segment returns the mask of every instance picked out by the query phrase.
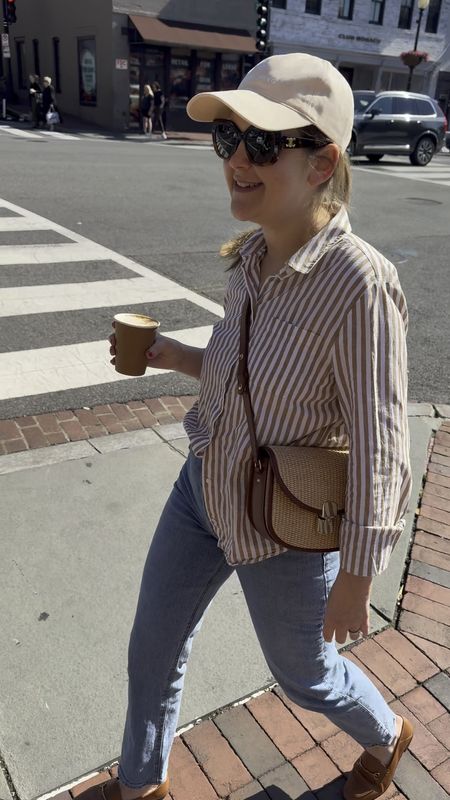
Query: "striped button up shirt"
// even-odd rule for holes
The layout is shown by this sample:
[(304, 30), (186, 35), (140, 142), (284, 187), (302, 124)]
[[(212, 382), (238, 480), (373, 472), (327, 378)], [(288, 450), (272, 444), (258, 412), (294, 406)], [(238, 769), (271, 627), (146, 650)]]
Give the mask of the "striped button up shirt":
[(304, 445), (324, 447), (348, 447), (350, 452), (344, 517), (340, 526), (340, 568), (354, 575), (369, 576), (382, 572), (404, 527), (404, 515), (410, 494), (409, 439), (407, 417), (407, 360), (406, 352), (407, 308), (395, 267), (373, 247), (352, 233), (346, 210), (342, 208), (329, 224), (289, 259), (282, 269), (259, 286), (260, 263), (266, 249), (262, 232), (256, 232), (240, 250), (240, 264), (232, 271), (224, 302), (224, 319), (215, 324), (203, 361), (199, 399), (184, 420), (193, 453), (203, 458), (203, 486), (206, 511), (229, 565), (253, 563), (285, 551), (281, 546), (261, 536), (250, 523), (246, 511), (246, 488), (251, 468), (251, 446), (242, 397), (237, 393), (237, 370), (241, 313), (247, 297), (251, 298), (252, 311), (249, 342), (248, 368), (258, 444), (263, 445)]

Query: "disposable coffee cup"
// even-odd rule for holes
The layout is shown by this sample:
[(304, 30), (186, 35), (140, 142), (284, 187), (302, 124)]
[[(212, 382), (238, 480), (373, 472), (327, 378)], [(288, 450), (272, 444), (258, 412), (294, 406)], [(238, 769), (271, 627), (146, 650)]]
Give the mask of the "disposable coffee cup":
[(126, 313), (121, 313), (114, 316), (115, 324), (116, 350), (115, 361), (115, 370), (123, 375), (138, 376), (144, 375), (148, 362), (144, 352), (152, 345), (155, 340), (157, 329), (161, 323), (145, 315)]

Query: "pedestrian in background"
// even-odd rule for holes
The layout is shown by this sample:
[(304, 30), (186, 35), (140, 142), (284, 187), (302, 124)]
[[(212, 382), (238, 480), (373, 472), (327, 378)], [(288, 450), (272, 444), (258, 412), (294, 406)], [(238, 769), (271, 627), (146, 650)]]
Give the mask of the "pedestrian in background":
[[(201, 93), (190, 100), (186, 109), (193, 120), (212, 123), (213, 145), (223, 165), (234, 218), (258, 225), (227, 244), (221, 252), (232, 259), (222, 321), (217, 322), (205, 351), (159, 334), (147, 355), (150, 367), (175, 370), (200, 380), (199, 399), (183, 421), (190, 440), (189, 454), (163, 512), (148, 552), (129, 649), (129, 701), (118, 777), (84, 792), (78, 800), (132, 800), (137, 797), (164, 798), (168, 792), (168, 759), (177, 724), (188, 657), (205, 610), (225, 581), (236, 571), (269, 669), (290, 700), (303, 708), (322, 713), (365, 748), (350, 773), (343, 791), (346, 800), (374, 800), (384, 794), (413, 735), (411, 724), (391, 709), (377, 688), (354, 662), (341, 656), (335, 644), (368, 635), (372, 578), (386, 569), (392, 550), (403, 532), (411, 484), (407, 415), (406, 304), (395, 267), (377, 250), (352, 232), (347, 210), (350, 201), (351, 173), (346, 151), (353, 131), (353, 95), (344, 77), (329, 62), (303, 53), (273, 56), (258, 63), (235, 90)], [(248, 511), (248, 484), (255, 457), (240, 382), (242, 317), (248, 308), (248, 384), (258, 444), (349, 450), (345, 510), (339, 514), (340, 551), (288, 549), (253, 526)], [(116, 337), (111, 336), (111, 354), (115, 356)], [(202, 186), (191, 189), (201, 200)]]
[(152, 134), (152, 118), (154, 102), (154, 95), (150, 85), (146, 84), (143, 91), (143, 95), (141, 99), (141, 122), (143, 134)]
[(43, 122), (42, 107), (43, 95), (39, 75), (29, 75), (30, 86), (29, 90), (32, 124), (32, 128), (37, 128)]
[[(43, 80), (42, 105), (42, 112), (43, 118), (50, 130), (53, 130), (55, 124), (59, 124), (62, 120), (56, 102), (56, 93), (52, 83), (52, 77), (46, 76)], [(49, 114), (58, 115), (53, 118), (55, 121), (49, 121)]]
[(159, 82), (155, 81), (152, 85), (154, 96), (153, 126), (153, 132), (156, 132), (156, 126), (159, 125), (163, 139), (167, 139), (163, 118), (163, 112), (165, 104), (165, 96), (161, 89)]

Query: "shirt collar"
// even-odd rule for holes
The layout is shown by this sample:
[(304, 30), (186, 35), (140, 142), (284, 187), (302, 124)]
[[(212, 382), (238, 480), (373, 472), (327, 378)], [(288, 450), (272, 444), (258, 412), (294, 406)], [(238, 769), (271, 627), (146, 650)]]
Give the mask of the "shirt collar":
[(342, 206), (338, 213), (331, 219), (327, 225), (323, 228), (294, 254), (290, 258), (287, 263), (289, 267), (300, 273), (306, 274), (310, 272), (326, 248), (328, 249), (336, 240), (342, 236), (351, 232), (351, 227), (346, 208)]
[[(346, 208), (342, 206), (338, 213), (311, 239), (289, 258), (287, 265), (296, 271), (305, 274), (309, 273), (326, 248), (330, 246), (339, 237), (351, 232), (351, 227)], [(266, 247), (263, 231), (259, 229), (254, 232), (241, 247), (239, 251), (241, 257), (244, 261), (251, 256), (262, 257)]]
[(266, 249), (266, 245), (263, 233), (261, 229), (256, 229), (239, 250), (239, 254), (243, 260), (247, 259), (251, 256), (261, 256)]

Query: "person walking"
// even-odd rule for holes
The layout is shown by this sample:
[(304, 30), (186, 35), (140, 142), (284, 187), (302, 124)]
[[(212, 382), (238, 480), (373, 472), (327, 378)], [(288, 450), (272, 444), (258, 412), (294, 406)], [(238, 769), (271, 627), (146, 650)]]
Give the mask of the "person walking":
[(42, 121), (42, 103), (43, 99), (42, 88), (40, 84), (40, 80), (39, 75), (29, 75), (30, 86), (29, 90), (32, 122), (32, 128), (38, 128)]
[(48, 122), (47, 115), (51, 112), (56, 112), (60, 123), (62, 120), (56, 102), (56, 93), (52, 83), (52, 77), (46, 76), (43, 80), (42, 107), (42, 114), (44, 121), (48, 126), (50, 130), (54, 129), (54, 123)]
[[(209, 603), (234, 570), (240, 582), (257, 635), (271, 673), (290, 700), (302, 707), (325, 715), (365, 749), (350, 773), (343, 791), (346, 800), (374, 800), (386, 792), (414, 732), (409, 722), (391, 710), (374, 684), (354, 663), (340, 655), (335, 644), (368, 635), (372, 578), (386, 569), (392, 550), (402, 533), (411, 484), (407, 415), (406, 304), (395, 267), (378, 251), (352, 231), (348, 216), (351, 176), (346, 152), (352, 133), (353, 99), (349, 84), (330, 63), (308, 54), (273, 55), (257, 64), (235, 90), (201, 93), (190, 100), (187, 110), (193, 120), (212, 123), (213, 145), (222, 163), (234, 218), (257, 224), (223, 247), (222, 254), (232, 259), (222, 321), (217, 322), (206, 349), (195, 348), (159, 334), (146, 356), (150, 367), (173, 370), (200, 379), (199, 399), (184, 419), (191, 449), (161, 516), (147, 556), (129, 648), (129, 698), (118, 776), (81, 794), (82, 800), (132, 800), (139, 797), (164, 798), (169, 790), (168, 759), (176, 729), (187, 662), (194, 637)], [(349, 449), (345, 510), (339, 524), (340, 551), (291, 550), (258, 533), (247, 511), (248, 480), (252, 467), (252, 445), (239, 381), (241, 314), (250, 301), (248, 355), (249, 387), (259, 444)], [(110, 351), (114, 364), (117, 344), (112, 333)]]
[(154, 96), (153, 125), (153, 131), (156, 132), (156, 125), (159, 125), (163, 139), (167, 139), (167, 136), (163, 119), (163, 111), (165, 104), (165, 96), (161, 89), (159, 82), (155, 81), (152, 85)]
[(154, 100), (154, 95), (150, 85), (146, 84), (143, 91), (143, 95), (141, 99), (141, 110), (142, 130), (143, 134), (150, 135), (152, 132), (152, 119)]

